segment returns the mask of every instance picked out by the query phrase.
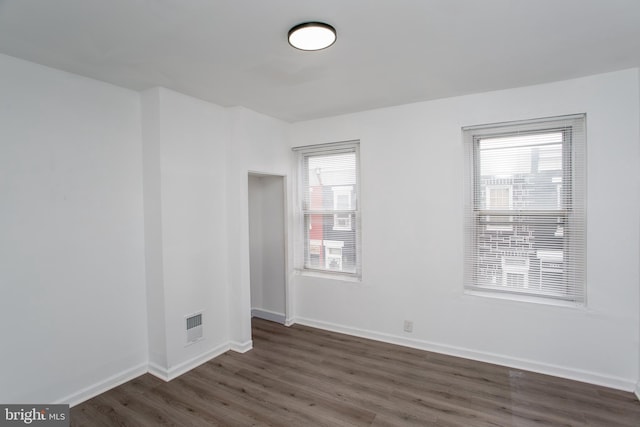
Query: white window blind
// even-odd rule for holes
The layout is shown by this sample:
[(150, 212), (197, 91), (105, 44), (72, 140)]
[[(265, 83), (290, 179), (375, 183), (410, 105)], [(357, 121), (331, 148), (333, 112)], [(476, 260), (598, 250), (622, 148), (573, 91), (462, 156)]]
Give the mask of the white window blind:
[(358, 276), (360, 275), (360, 221), (358, 191), (359, 185), (358, 142), (351, 142), (327, 144), (294, 148), (300, 154), (300, 210), (302, 219), (303, 237), (302, 247), (303, 253), (303, 269), (316, 270)]
[(581, 303), (585, 303), (585, 231), (585, 115), (568, 116), (502, 124), (467, 127), (463, 128), (466, 167), (465, 186), (465, 288), (472, 290), (510, 293), (565, 300)]

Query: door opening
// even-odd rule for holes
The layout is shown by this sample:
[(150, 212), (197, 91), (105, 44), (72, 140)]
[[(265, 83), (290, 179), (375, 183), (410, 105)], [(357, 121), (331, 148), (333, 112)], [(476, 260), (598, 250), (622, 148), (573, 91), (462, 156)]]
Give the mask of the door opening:
[(256, 317), (284, 324), (286, 323), (286, 266), (285, 195), (285, 176), (249, 173), (248, 180), (249, 235), (250, 245), (250, 278), (251, 312), (252, 317)]

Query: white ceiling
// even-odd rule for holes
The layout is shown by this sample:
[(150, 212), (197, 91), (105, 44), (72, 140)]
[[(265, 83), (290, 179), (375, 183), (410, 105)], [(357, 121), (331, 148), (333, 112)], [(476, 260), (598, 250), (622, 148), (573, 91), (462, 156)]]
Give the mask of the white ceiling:
[[(139, 91), (159, 85), (224, 106), (240, 105), (291, 122), (425, 100), (547, 82), (640, 66), (640, 0), (0, 0), (0, 52)], [(339, 39), (329, 50), (306, 53), (289, 47), (286, 37), (290, 26), (310, 20), (322, 20), (336, 27)]]

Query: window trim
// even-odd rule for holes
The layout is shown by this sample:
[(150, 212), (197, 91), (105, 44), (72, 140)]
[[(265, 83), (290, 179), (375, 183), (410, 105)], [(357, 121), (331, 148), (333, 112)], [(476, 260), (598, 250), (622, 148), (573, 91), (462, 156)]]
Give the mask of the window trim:
[[(504, 298), (522, 301), (546, 302), (571, 306), (585, 306), (587, 297), (586, 275), (586, 113), (521, 121), (463, 127), (462, 131), (465, 148), (465, 176), (464, 195), (465, 199), (464, 232), (464, 278), (463, 287), (466, 293)], [(479, 217), (489, 215), (496, 216), (541, 216), (548, 215), (565, 217), (562, 253), (572, 257), (577, 256), (566, 272), (567, 293), (554, 295), (549, 292), (540, 292), (480, 284), (474, 281), (478, 266), (473, 266), (479, 250), (478, 221)], [(512, 209), (508, 211), (498, 212), (487, 209), (481, 210), (480, 169), (479, 140), (494, 137), (504, 137), (529, 133), (538, 134), (559, 130), (563, 132), (562, 144), (563, 156), (562, 174), (563, 188), (570, 188), (570, 194), (557, 196), (567, 205), (551, 209), (538, 210)], [(573, 237), (565, 235), (568, 228), (574, 230), (576, 226), (579, 230)], [(543, 261), (536, 254), (536, 260), (542, 265)], [(532, 248), (538, 252), (545, 248)]]

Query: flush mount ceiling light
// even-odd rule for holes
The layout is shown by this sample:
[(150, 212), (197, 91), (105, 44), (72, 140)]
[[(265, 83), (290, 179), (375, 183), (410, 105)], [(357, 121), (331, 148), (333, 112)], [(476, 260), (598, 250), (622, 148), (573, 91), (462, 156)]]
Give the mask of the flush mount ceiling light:
[(295, 26), (288, 32), (288, 40), (291, 46), (298, 49), (308, 51), (312, 51), (324, 49), (332, 45), (336, 39), (336, 31), (334, 27), (325, 23), (319, 22), (306, 22)]

